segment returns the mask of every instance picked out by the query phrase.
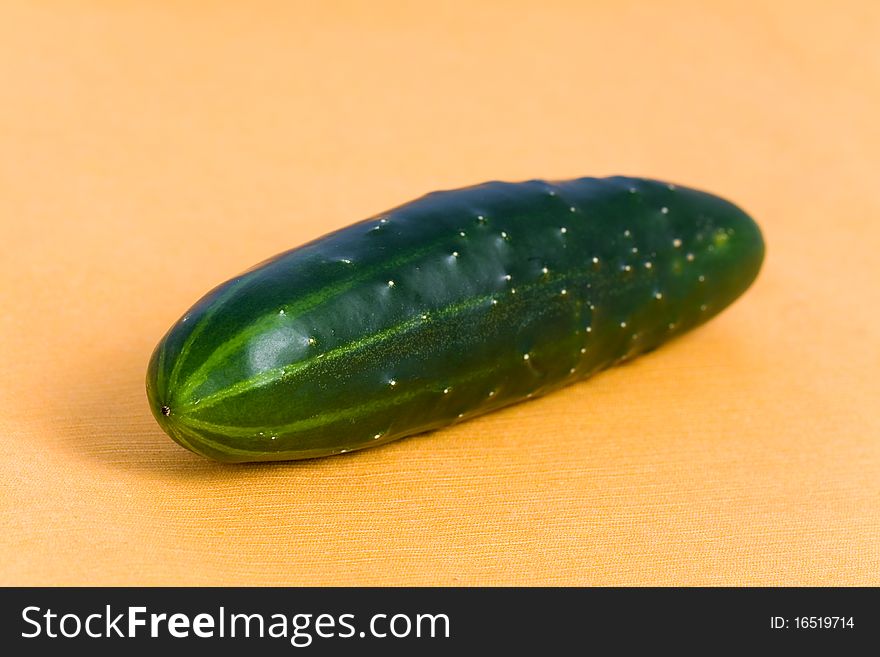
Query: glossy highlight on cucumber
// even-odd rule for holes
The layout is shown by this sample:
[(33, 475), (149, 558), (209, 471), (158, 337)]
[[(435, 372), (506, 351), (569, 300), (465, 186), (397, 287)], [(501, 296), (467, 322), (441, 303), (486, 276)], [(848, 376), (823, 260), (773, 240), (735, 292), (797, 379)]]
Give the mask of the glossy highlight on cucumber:
[(233, 462), (303, 459), (362, 449), (458, 422), (559, 388), (649, 350), (713, 317), (743, 293), (757, 276), (765, 251), (760, 229), (744, 211), (720, 197), (685, 187), (642, 178), (614, 177), (560, 181), (494, 182), (431, 194), (278, 255), (216, 287), (199, 300), (163, 337), (150, 359), (146, 384), (151, 410), (162, 428), (183, 447), (214, 459)]

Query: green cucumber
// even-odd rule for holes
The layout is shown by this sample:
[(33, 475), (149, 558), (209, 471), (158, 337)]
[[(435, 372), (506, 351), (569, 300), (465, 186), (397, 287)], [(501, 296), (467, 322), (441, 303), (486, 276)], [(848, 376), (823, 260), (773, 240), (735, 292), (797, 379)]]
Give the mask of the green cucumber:
[(616, 177), (565, 181), (491, 182), (458, 190), (436, 192), (273, 257), (208, 292), (167, 332), (153, 353), (146, 377), (150, 406), (161, 427), (183, 447), (217, 460), (238, 462), (311, 458), (361, 449), (444, 426), (551, 391), (651, 349), (709, 319), (735, 300), (756, 278), (765, 253), (761, 233), (752, 219), (734, 204), (708, 193), (653, 180)]

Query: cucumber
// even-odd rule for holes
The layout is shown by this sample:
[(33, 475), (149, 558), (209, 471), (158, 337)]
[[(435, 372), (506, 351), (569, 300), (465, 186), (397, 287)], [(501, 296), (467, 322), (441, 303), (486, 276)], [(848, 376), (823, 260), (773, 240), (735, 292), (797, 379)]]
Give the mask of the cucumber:
[(310, 458), (358, 450), (461, 421), (551, 391), (654, 348), (711, 318), (737, 298), (757, 276), (765, 253), (761, 233), (752, 219), (734, 204), (710, 194), (654, 180), (613, 176), (562, 181), (492, 182), (452, 191), (436, 192), (273, 257), (208, 292), (163, 337), (150, 359), (146, 387), (151, 409), (162, 428), (183, 447), (217, 460), (236, 462)]

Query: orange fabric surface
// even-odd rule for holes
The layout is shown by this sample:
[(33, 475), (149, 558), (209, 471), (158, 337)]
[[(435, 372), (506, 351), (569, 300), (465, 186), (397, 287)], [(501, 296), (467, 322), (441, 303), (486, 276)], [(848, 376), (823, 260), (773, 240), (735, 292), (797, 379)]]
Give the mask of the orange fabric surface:
[[(0, 437), (0, 584), (290, 584), (880, 585), (880, 421), (878, 417), (880, 192), (880, 5), (875, 2), (587, 2), (335, 3), (70, 2), (6, 1), (0, 8), (0, 281)], [(162, 433), (148, 411), (143, 381), (149, 353), (164, 331), (208, 288), (268, 256), (432, 190), (492, 180), (619, 174), (657, 177), (727, 195), (753, 214), (764, 230), (769, 252), (760, 278), (741, 300), (708, 325), (649, 355), (555, 394), (440, 431), (364, 452), (308, 462), (239, 466), (216, 464), (181, 449)]]

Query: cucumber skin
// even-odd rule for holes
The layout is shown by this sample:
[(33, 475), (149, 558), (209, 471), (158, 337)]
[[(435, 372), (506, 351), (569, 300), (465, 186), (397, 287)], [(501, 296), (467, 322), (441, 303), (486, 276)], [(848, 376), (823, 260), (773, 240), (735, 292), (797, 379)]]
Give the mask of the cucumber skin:
[(303, 459), (369, 447), (459, 421), (548, 392), (651, 349), (713, 317), (745, 291), (758, 274), (765, 251), (760, 229), (744, 211), (715, 195), (654, 180), (614, 177), (557, 182), (489, 183), (452, 191), (436, 192), (273, 257), (208, 292), (167, 332), (152, 355), (147, 374), (147, 392), (152, 412), (163, 429), (182, 446), (207, 457), (230, 462)]

